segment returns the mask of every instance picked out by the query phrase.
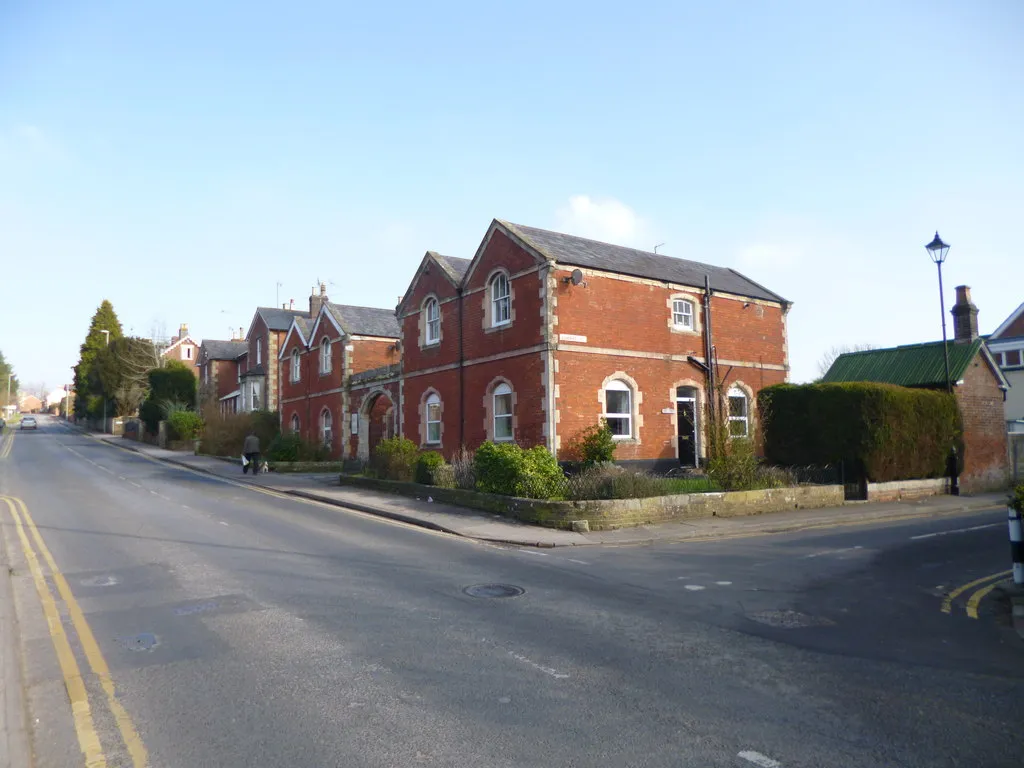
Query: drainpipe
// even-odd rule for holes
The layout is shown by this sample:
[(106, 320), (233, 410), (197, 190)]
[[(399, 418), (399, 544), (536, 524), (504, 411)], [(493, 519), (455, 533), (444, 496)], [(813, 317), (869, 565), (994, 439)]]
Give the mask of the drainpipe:
[(464, 300), (464, 296), (462, 287), (457, 287), (458, 303), (458, 323), (459, 331), (458, 335), (459, 361), (459, 451), (465, 446), (465, 414), (464, 391), (464, 330), (463, 326), (464, 314), (463, 306)]
[(709, 276), (705, 275), (705, 289), (703, 301), (704, 309), (704, 345), (706, 368), (706, 376), (708, 384), (708, 394), (707, 398), (708, 404), (709, 417), (713, 422), (716, 408), (715, 375), (715, 370), (713, 357), (711, 303), (712, 294)]

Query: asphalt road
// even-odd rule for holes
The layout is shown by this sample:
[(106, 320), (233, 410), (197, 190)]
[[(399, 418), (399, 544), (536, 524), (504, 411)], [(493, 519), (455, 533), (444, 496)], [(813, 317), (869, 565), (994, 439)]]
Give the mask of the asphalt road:
[[(1007, 568), (1005, 512), (720, 541), (638, 547), (531, 550), (489, 546), (324, 506), (260, 492), (124, 452), (44, 419), (38, 433), (16, 434), (9, 456), (0, 459), (0, 495), (22, 501), (0, 506), (18, 613), (36, 762), (40, 768), (93, 764), (115, 766), (660, 766), (804, 767), (821, 766), (1019, 766), (1024, 759), (1024, 645), (988, 598), (968, 617), (969, 588), (943, 608), (943, 597), (957, 587)], [(25, 543), (43, 573), (60, 620), (47, 623)], [(462, 590), (478, 584), (513, 584), (526, 592), (514, 598), (473, 598)], [(70, 661), (57, 650), (63, 632), (84, 685), (73, 717), (68, 690), (78, 690)]]

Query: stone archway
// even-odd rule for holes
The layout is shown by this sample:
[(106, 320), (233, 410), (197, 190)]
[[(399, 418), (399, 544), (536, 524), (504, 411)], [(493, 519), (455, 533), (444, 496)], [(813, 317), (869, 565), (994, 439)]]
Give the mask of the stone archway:
[(390, 394), (382, 389), (370, 393), (364, 401), (359, 414), (359, 436), (357, 454), (359, 459), (365, 461), (369, 460), (380, 441), (395, 436), (394, 405)]

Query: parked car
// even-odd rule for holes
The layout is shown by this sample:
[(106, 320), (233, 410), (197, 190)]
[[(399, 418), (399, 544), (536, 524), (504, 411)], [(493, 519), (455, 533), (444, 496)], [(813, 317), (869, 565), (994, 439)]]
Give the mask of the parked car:
[(34, 416), (26, 416), (22, 418), (20, 428), (21, 430), (30, 429), (37, 430), (37, 422)]

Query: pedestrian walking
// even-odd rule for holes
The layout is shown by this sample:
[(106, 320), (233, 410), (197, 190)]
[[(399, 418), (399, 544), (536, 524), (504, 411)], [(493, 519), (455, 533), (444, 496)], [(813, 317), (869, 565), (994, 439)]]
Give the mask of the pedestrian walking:
[(250, 466), (254, 475), (259, 474), (260, 462), (260, 442), (258, 437), (255, 432), (251, 430), (245, 439), (243, 445), (243, 474), (248, 473)]

